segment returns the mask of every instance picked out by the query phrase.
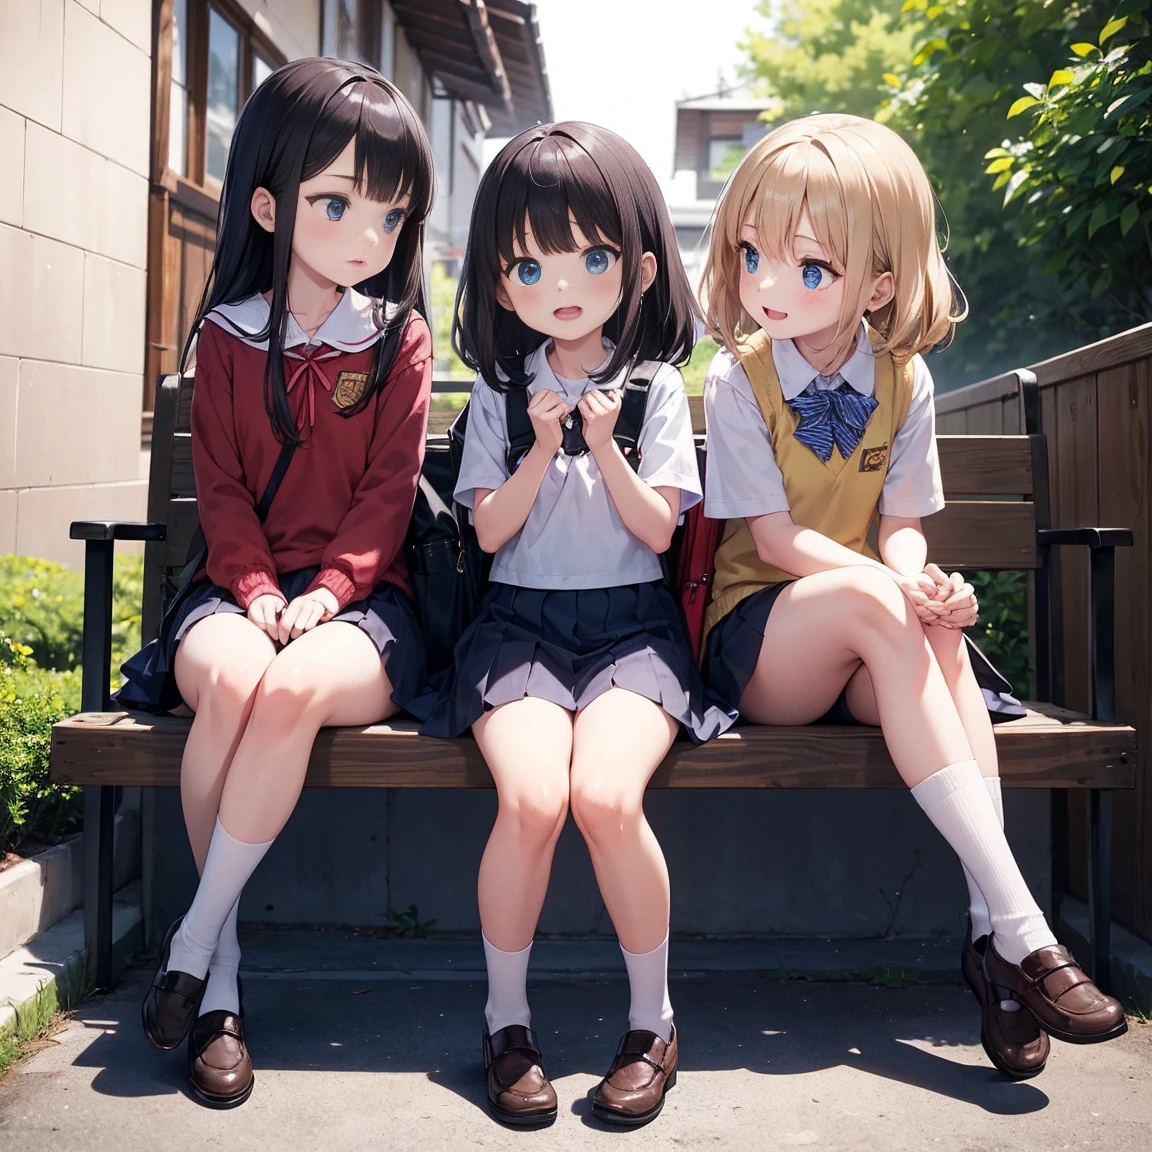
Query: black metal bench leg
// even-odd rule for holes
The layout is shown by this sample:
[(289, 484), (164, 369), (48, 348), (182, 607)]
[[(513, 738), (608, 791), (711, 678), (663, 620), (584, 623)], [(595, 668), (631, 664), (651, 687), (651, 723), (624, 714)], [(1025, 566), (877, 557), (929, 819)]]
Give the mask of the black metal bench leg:
[[(113, 786), (90, 786), (85, 789), (84, 808), (84, 920), (89, 972), (97, 987), (107, 989), (112, 987), (114, 823), (116, 792)], [(84, 628), (82, 640), (82, 707), (85, 712), (106, 710), (109, 705), (113, 560), (114, 540), (86, 540), (84, 610)]]
[(90, 974), (96, 988), (108, 989), (112, 988), (114, 826), (116, 789), (111, 786), (91, 786), (85, 789), (84, 806), (84, 924)]
[(1112, 898), (1112, 859), (1114, 816), (1113, 793), (1111, 789), (1093, 789), (1090, 794), (1089, 874), (1089, 908), (1092, 979), (1101, 990), (1107, 992), (1110, 984)]

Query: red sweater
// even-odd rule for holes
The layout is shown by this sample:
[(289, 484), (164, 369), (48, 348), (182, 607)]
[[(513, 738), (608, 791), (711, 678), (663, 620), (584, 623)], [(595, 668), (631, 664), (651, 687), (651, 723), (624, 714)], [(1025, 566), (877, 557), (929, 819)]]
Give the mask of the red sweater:
[[(289, 393), (292, 411), (306, 438), (297, 448), (263, 525), (254, 509), (267, 486), (280, 451), (264, 406), (263, 379), (267, 353), (205, 320), (198, 338), (192, 411), (192, 455), (201, 522), (209, 548), (208, 577), (229, 590), (244, 609), (260, 594), (281, 594), (276, 575), (319, 564), (320, 570), (308, 591), (323, 586), (334, 594), (341, 609), (385, 580), (411, 592), (403, 548), (423, 460), (432, 371), (430, 334), (424, 319), (413, 312), (390, 374), (370, 405), (353, 417), (342, 416), (336, 402), (355, 390), (355, 378), (339, 387), (340, 373), (369, 373), (376, 345), (351, 354), (322, 346), (317, 366), (333, 389), (305, 378)], [(286, 378), (291, 379), (301, 361), (285, 359)]]

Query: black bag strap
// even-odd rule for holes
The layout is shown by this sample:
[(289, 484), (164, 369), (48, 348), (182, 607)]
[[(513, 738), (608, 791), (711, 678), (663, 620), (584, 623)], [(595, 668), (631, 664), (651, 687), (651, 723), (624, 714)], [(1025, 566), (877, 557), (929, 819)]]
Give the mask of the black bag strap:
[[(261, 523), (265, 521), (290, 464), (296, 448), (295, 441), (286, 441), (282, 446), (265, 490), (256, 508), (257, 517)], [(180, 585), (181, 590), (188, 585), (193, 576), (205, 566), (208, 552), (206, 539), (201, 525), (197, 524), (196, 529), (190, 541)]]
[[(638, 470), (641, 459), (639, 439), (645, 416), (654, 371), (643, 374), (630, 377), (624, 386), (621, 405), (613, 435), (627, 461), (634, 470)], [(534, 444), (535, 436), (528, 413), (529, 395), (526, 387), (516, 389), (505, 394), (505, 408), (509, 442), (506, 458), (509, 473), (513, 472)]]
[(267, 486), (256, 509), (257, 516), (262, 524), (267, 517), (274, 499), (285, 476), (297, 446), (295, 441), (289, 440), (283, 444)]
[(505, 394), (505, 406), (508, 437), (506, 460), (509, 473), (513, 473), (535, 443), (535, 435), (528, 412), (529, 398), (527, 387), (515, 389)]
[(627, 461), (634, 470), (638, 470), (642, 455), (639, 446), (639, 437), (644, 421), (651, 384), (651, 377), (634, 376), (629, 378), (624, 387), (621, 404), (621, 409), (617, 419), (613, 435)]

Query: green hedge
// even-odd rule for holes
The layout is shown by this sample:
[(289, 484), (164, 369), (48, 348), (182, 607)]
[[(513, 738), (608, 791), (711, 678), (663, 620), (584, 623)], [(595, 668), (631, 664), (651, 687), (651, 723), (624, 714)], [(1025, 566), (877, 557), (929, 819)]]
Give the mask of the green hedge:
[(1026, 577), (1020, 572), (977, 572), (967, 575), (979, 602), (979, 621), (968, 632), (997, 669), (1012, 683), (1015, 694), (1022, 699), (1029, 697), (1031, 676), (1027, 624)]
[[(50, 729), (57, 720), (79, 710), (84, 576), (61, 565), (37, 559), (8, 555), (0, 557), (0, 854), (18, 849), (27, 842), (52, 843), (77, 828), (80, 820), (80, 789), (53, 783), (49, 775)], [(113, 649), (109, 683), (118, 684), (118, 665), (139, 647), (142, 562), (140, 557), (120, 557), (114, 564)]]

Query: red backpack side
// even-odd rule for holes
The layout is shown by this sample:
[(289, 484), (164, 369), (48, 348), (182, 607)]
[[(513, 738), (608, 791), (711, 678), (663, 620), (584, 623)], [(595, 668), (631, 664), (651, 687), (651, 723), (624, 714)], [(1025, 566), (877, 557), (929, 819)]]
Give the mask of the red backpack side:
[[(715, 565), (715, 555), (724, 521), (705, 518), (702, 500), (686, 512), (680, 529), (674, 573), (674, 590), (679, 596), (694, 660), (700, 666), (703, 654), (705, 613), (711, 598)], [(705, 478), (706, 455), (703, 436), (696, 438), (696, 451), (701, 483)]]

